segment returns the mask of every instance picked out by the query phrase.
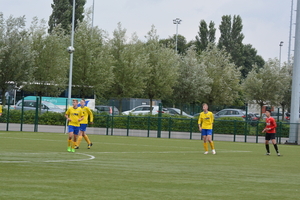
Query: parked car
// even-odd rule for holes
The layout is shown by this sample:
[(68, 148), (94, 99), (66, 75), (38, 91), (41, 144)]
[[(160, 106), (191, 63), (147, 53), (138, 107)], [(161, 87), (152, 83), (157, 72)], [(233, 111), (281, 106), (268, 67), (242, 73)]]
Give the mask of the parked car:
[[(34, 100), (24, 100), (24, 104), (22, 104), (22, 100), (19, 100), (14, 107), (14, 109), (19, 110), (21, 110), (23, 105), (23, 109), (24, 111), (31, 110), (35, 110), (36, 108), (36, 101)], [(47, 112), (53, 112), (60, 113), (64, 113), (65, 111), (57, 106), (50, 102), (44, 101), (42, 101), (41, 104), (41, 111), (42, 113)]]
[[(134, 115), (143, 114), (149, 114), (151, 112), (153, 115), (158, 114), (159, 110), (159, 106), (152, 106), (152, 111), (150, 111), (150, 105), (141, 105), (136, 107), (131, 110), (125, 111), (121, 113), (124, 115), (129, 115), (130, 113)], [(162, 113), (167, 113), (167, 109), (165, 108), (163, 108), (162, 111)]]
[[(181, 110), (177, 108), (166, 108), (168, 112), (168, 114), (173, 115), (181, 115)], [(182, 112), (182, 116), (186, 116), (187, 117), (192, 118), (194, 117), (188, 114), (183, 111)]]
[[(273, 117), (276, 121), (279, 115), (279, 120), (282, 120), (282, 112), (278, 112), (280, 113), (272, 111), (271, 112), (271, 117)], [(266, 117), (265, 113), (264, 112), (262, 115), (262, 119), (264, 119), (265, 121)]]
[(110, 115), (119, 115), (119, 110), (114, 106), (98, 105), (96, 105), (95, 108), (97, 113), (106, 113)]
[(223, 117), (241, 117), (245, 118), (246, 112), (244, 110), (238, 109), (233, 109), (229, 108), (231, 109), (224, 109), (216, 113), (214, 116), (215, 119)]

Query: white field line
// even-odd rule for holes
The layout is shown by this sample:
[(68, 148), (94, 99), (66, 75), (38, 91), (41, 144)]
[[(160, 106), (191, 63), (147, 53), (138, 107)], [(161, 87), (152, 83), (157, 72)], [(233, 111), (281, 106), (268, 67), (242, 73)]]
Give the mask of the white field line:
[[(38, 161), (0, 161), (0, 163), (24, 163), (41, 162), (68, 162), (85, 161), (95, 159), (95, 156), (89, 155), (90, 154), (78, 153), (74, 153), (77, 154), (83, 155), (88, 157), (89, 158), (77, 159), (73, 159), (69, 160), (65, 159), (61, 160), (54, 160)], [(27, 154), (44, 154), (42, 153), (24, 153)], [(73, 153), (67, 153), (70, 154), (75, 154)], [(45, 154), (49, 154), (51, 153), (47, 153)], [(58, 153), (53, 153), (56, 154)], [(22, 154), (21, 152), (20, 154)]]

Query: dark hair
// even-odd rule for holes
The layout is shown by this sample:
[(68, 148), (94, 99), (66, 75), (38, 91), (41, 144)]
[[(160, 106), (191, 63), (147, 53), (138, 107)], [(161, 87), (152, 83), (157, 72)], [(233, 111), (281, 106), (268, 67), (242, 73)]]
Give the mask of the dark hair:
[(271, 113), (271, 110), (267, 109), (269, 110), (265, 110)]

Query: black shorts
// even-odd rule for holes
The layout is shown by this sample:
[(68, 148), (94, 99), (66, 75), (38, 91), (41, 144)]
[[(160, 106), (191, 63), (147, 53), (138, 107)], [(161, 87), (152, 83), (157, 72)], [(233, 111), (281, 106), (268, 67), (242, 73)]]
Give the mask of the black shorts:
[(275, 135), (277, 134), (273, 133), (266, 133), (265, 138), (265, 140), (269, 140), (267, 141), (274, 139), (275, 139)]

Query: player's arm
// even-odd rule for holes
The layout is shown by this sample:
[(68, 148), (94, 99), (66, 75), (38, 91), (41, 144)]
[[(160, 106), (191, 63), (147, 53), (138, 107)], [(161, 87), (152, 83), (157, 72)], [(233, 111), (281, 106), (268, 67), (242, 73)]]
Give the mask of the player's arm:
[(88, 113), (90, 121), (90, 124), (93, 124), (93, 119), (94, 121), (93, 117), (93, 113), (89, 107), (88, 109)]
[(201, 115), (203, 114), (200, 113), (198, 120), (198, 125), (200, 133), (202, 130), (202, 126), (201, 128), (202, 123), (202, 119)]
[(65, 113), (65, 117), (68, 121), (72, 121), (71, 120), (69, 117), (69, 111), (68, 109)]

